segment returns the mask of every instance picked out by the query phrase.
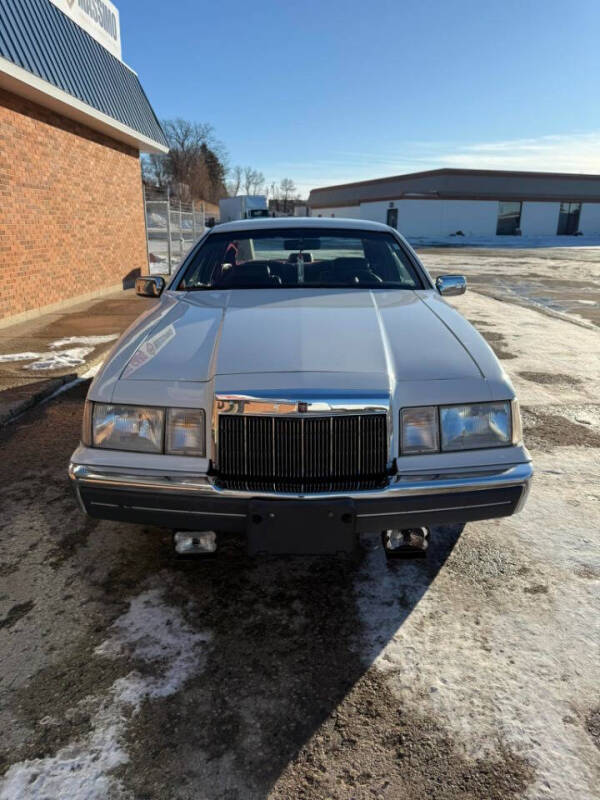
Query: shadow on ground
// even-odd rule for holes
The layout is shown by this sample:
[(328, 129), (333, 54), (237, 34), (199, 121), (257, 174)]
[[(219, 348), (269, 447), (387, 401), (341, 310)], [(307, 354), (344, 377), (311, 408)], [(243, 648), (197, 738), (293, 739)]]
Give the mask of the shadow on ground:
[[(6, 508), (23, 510), (22, 483), (28, 482), (27, 498), (35, 526), (46, 527), (50, 554), (32, 570), (31, 601), (38, 603), (39, 586), (54, 582), (62, 587), (58, 594), (44, 597), (45, 608), (58, 605), (55, 625), (41, 645), (48, 648), (47, 661), (21, 689), (4, 694), (11, 712), (28, 733), (22, 742), (14, 741), (4, 763), (49, 756), (89, 731), (89, 718), (74, 727), (72, 709), (80, 696), (108, 689), (117, 676), (127, 674), (133, 664), (107, 661), (94, 655), (94, 649), (131, 598), (150, 586), (162, 588), (165, 605), (182, 613), (192, 629), (212, 633), (211, 645), (183, 690), (162, 699), (147, 699), (129, 721), (125, 746), (129, 759), (114, 775), (135, 798), (204, 798), (208, 800), (257, 800), (261, 798), (506, 798), (519, 797), (531, 776), (526, 764), (508, 752), (500, 752), (493, 761), (468, 761), (437, 721), (402, 709), (371, 662), (411, 614), (450, 555), (459, 535), (456, 527), (436, 530), (427, 561), (386, 565), (377, 537), (365, 537), (365, 552), (356, 560), (293, 558), (248, 560), (238, 539), (226, 539), (219, 557), (210, 563), (175, 562), (168, 551), (168, 532), (105, 522), (91, 523), (79, 515), (65, 480), (66, 459), (77, 439), (84, 392), (80, 387), (27, 416), (2, 438)], [(3, 533), (14, 538), (17, 512), (3, 520)], [(40, 721), (50, 716), (58, 722), (41, 736)], [(61, 614), (67, 600), (85, 613)], [(59, 637), (67, 644), (56, 654)]]

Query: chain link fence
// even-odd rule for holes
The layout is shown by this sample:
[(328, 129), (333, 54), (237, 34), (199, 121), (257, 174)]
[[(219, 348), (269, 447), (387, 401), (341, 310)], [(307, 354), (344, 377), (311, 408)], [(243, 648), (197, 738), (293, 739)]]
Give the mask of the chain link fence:
[(204, 208), (201, 203), (185, 203), (171, 199), (168, 195), (162, 198), (150, 197), (145, 193), (145, 210), (149, 266), (151, 274), (171, 274), (183, 258), (204, 232), (205, 228), (205, 217)]

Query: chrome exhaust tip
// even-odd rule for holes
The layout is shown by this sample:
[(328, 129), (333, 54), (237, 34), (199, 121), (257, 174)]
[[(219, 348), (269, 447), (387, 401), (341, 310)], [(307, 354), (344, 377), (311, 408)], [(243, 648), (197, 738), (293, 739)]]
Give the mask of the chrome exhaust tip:
[(216, 554), (217, 548), (216, 533), (211, 531), (207, 532), (185, 531), (175, 531), (173, 535), (173, 544), (175, 552), (179, 555), (186, 556), (212, 556)]
[(386, 530), (382, 531), (382, 543), (386, 557), (391, 558), (407, 559), (424, 558), (426, 555), (429, 543), (429, 529), (424, 527), (395, 530)]

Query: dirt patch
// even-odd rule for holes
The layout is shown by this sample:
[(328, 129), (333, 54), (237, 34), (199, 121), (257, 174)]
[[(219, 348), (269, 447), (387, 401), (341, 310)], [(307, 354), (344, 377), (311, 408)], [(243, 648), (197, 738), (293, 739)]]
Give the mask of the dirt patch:
[(544, 594), (548, 594), (548, 588), (546, 585), (538, 584), (526, 587), (522, 590), (527, 594), (533, 595)]
[(2, 562), (0, 565), (0, 577), (6, 577), (18, 571), (19, 567), (18, 563), (12, 563)]
[(486, 320), (475, 318), (469, 319), (471, 324), (475, 326), (494, 351), (497, 357), (506, 360), (518, 357), (506, 348), (506, 340), (503, 334), (488, 329), (497, 327), (493, 324)]
[(519, 565), (516, 557), (509, 548), (500, 546), (492, 540), (475, 540), (472, 535), (462, 538), (453, 553), (453, 557), (447, 561), (447, 568), (458, 576), (467, 580), (471, 583), (484, 589), (493, 587), (499, 580), (504, 585), (507, 580), (519, 574)]
[(597, 568), (590, 565), (584, 565), (575, 569), (575, 574), (579, 577), (586, 580), (600, 580), (600, 568)]
[(24, 603), (12, 606), (4, 619), (0, 620), (0, 629), (5, 628), (11, 629), (15, 624), (32, 610), (35, 604), (32, 600)]
[(532, 372), (530, 370), (517, 373), (526, 380), (543, 385), (553, 385), (576, 386), (580, 385), (584, 382), (582, 380), (569, 375), (558, 373)]
[(524, 439), (527, 446), (547, 450), (556, 447), (578, 446), (600, 448), (600, 434), (585, 425), (576, 423), (556, 413), (552, 413), (538, 408), (527, 407), (522, 409)]
[[(49, 562), (50, 566), (55, 569), (59, 567), (73, 556), (79, 548), (86, 544), (91, 533), (97, 528), (99, 521), (85, 516), (82, 514), (78, 513), (70, 530), (65, 531), (63, 527), (60, 530), (60, 537), (51, 550)], [(73, 508), (68, 508), (71, 513)], [(78, 507), (75, 511), (79, 512)]]
[(506, 340), (504, 336), (500, 333), (483, 330), (481, 334), (492, 348), (496, 354), (497, 358), (507, 360), (517, 358), (517, 356), (505, 348)]
[(505, 800), (522, 797), (535, 772), (525, 759), (500, 746), (494, 759), (467, 760), (446, 731), (434, 720), (401, 709), (380, 675), (370, 671), (351, 691), (340, 707), (332, 714), (317, 733), (285, 770), (269, 797), (278, 800), (286, 800), (291, 797), (307, 800), (365, 800), (369, 798), (449, 800), (484, 798), (488, 800)]
[(590, 712), (586, 719), (586, 730), (590, 735), (595, 745), (600, 749), (600, 706)]

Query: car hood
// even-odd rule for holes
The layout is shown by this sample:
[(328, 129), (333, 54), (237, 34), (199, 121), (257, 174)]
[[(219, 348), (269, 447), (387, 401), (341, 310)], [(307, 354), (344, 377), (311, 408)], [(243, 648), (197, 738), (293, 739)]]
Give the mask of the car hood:
[[(453, 327), (451, 318), (447, 319), (431, 304), (430, 292), (320, 289), (316, 290), (276, 289), (272, 290), (240, 290), (225, 292), (166, 293), (163, 309), (156, 309), (156, 324), (144, 326), (146, 334), (121, 365), (120, 378), (133, 381), (207, 381), (217, 376), (253, 373), (325, 373), (384, 374), (389, 382), (481, 378), (482, 370)], [(454, 314), (478, 337), (474, 330), (446, 305), (447, 313)]]

